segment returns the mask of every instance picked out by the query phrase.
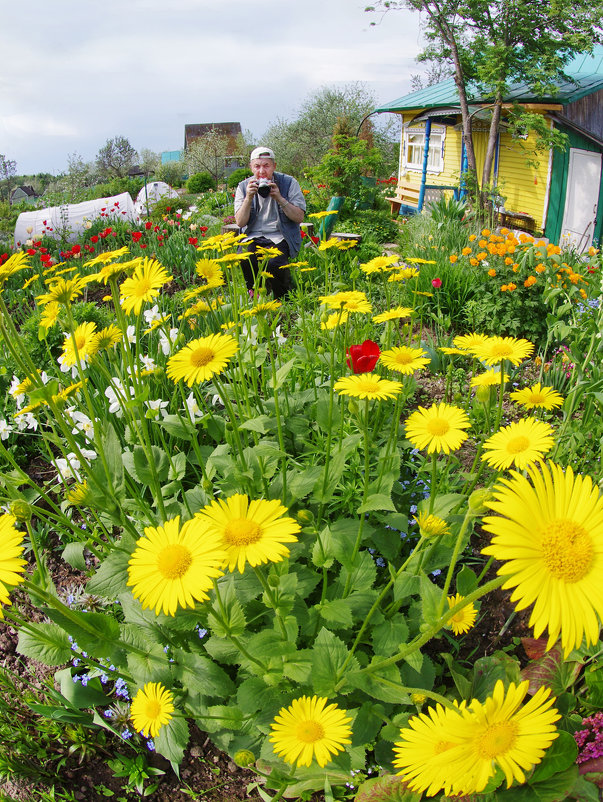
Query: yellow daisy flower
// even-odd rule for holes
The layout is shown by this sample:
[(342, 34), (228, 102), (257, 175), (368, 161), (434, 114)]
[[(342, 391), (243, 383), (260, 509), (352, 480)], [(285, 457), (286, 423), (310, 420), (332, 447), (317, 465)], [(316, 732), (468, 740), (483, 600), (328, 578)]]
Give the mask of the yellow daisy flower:
[(494, 499), (485, 503), (498, 515), (484, 518), (482, 527), (493, 535), (491, 544), (482, 552), (504, 563), (497, 572), (507, 578), (502, 588), (515, 587), (511, 599), (519, 610), (534, 604), (529, 623), (537, 639), (548, 628), (547, 650), (554, 645), (560, 635), (565, 657), (585, 640), (590, 644), (598, 642), (603, 610), (603, 498), (596, 483), (588, 476), (574, 475), (570, 466), (564, 468), (554, 463), (547, 463), (538, 468), (528, 465), (526, 477), (513, 470), (510, 479), (501, 479), (494, 491)]
[(116, 260), (129, 253), (128, 247), (124, 246), (120, 248), (112, 251), (101, 252), (90, 260), (86, 261), (84, 265), (86, 267), (100, 264), (105, 265)]
[(147, 682), (142, 689), (139, 689), (130, 706), (130, 717), (135, 730), (142, 733), (146, 737), (155, 737), (161, 728), (171, 720), (175, 708), (173, 702), (174, 698), (172, 692), (168, 690), (160, 683)]
[(501, 370), (491, 369), (483, 372), (472, 377), (470, 384), (471, 387), (481, 387), (500, 386), (502, 382), (506, 383), (509, 379), (508, 374), (501, 375)]
[(302, 766), (310, 766), (314, 758), (321, 768), (328, 764), (338, 752), (344, 751), (344, 744), (350, 744), (352, 731), (349, 725), (352, 719), (334, 703), (327, 705), (328, 699), (324, 697), (309, 697), (305, 695), (292, 701), (290, 706), (281, 708), (271, 725), (272, 732), (268, 739), (273, 743), (274, 750), (285, 762)]
[[(22, 544), (24, 534), (15, 529), (16, 517), (10, 514), (2, 514), (0, 518), (0, 604), (10, 605), (9, 589), (23, 582), (24, 578), (22, 575), (27, 563), (22, 557), (24, 548)], [(1, 606), (0, 608), (0, 618), (4, 618)]]
[(421, 407), (410, 415), (406, 422), (406, 435), (415, 447), (420, 449), (427, 448), (428, 453), (439, 452), (449, 453), (459, 448), (468, 436), (463, 430), (470, 426), (470, 422), (466, 413), (457, 407), (442, 402), (433, 405), (428, 409)]
[(334, 389), (342, 395), (361, 399), (376, 400), (383, 400), (393, 398), (402, 391), (403, 386), (400, 382), (383, 379), (379, 375), (366, 373), (343, 377), (337, 380), (334, 385)]
[(533, 344), (527, 340), (519, 338), (495, 336), (496, 337), (488, 337), (484, 343), (471, 348), (471, 352), (487, 365), (491, 366), (507, 361), (514, 365), (518, 365), (521, 361), (531, 355), (534, 348)]
[(133, 597), (140, 599), (143, 609), (154, 608), (156, 614), (162, 613), (173, 616), (178, 608), (195, 607), (195, 601), (204, 601), (208, 599), (207, 591), (212, 587), (213, 579), (223, 575), (221, 568), (227, 554), (221, 544), (208, 534), (196, 517), (180, 525), (180, 517), (178, 516), (165, 522), (162, 526), (144, 528), (145, 535), (138, 540), (128, 566), (128, 586), (132, 587)]
[(339, 312), (335, 312), (331, 314), (327, 317), (326, 321), (322, 322), (320, 326), (321, 330), (332, 330), (336, 328), (340, 325), (345, 323), (348, 319), (348, 311), (341, 311)]
[(53, 277), (46, 293), (35, 298), (40, 306), (56, 302), (62, 305), (66, 305), (70, 303), (82, 294), (85, 286), (96, 278), (92, 276), (82, 276), (76, 275), (69, 279), (61, 278), (57, 280)]
[(414, 309), (399, 306), (373, 316), (372, 320), (376, 323), (383, 323), (392, 320), (410, 318), (414, 313)]
[(489, 452), (482, 455), (482, 459), (497, 470), (505, 470), (513, 466), (521, 470), (534, 463), (542, 460), (543, 455), (547, 453), (554, 445), (553, 430), (549, 424), (532, 418), (525, 418), (504, 427), (485, 441), (482, 447)]
[(158, 295), (161, 287), (165, 284), (172, 281), (172, 278), (161, 264), (153, 259), (146, 258), (134, 270), (132, 276), (124, 280), (120, 286), (121, 306), (127, 314), (133, 312), (136, 316), (140, 313), (143, 303), (150, 301)]
[(44, 306), (44, 309), (40, 318), (40, 328), (44, 330), (48, 330), (57, 322), (60, 311), (60, 304), (56, 301), (52, 301)]
[(423, 368), (430, 363), (430, 358), (428, 358), (422, 348), (415, 348), (404, 346), (391, 348), (381, 353), (381, 362), (385, 367), (405, 375), (411, 375), (417, 370)]
[(239, 349), (238, 342), (233, 336), (226, 334), (213, 334), (192, 341), (170, 358), (167, 365), (167, 376), (175, 382), (183, 379), (190, 387), (197, 383), (209, 380), (213, 375), (221, 373), (228, 363), (230, 359)]
[(6, 281), (9, 278), (17, 272), (26, 268), (30, 267), (26, 253), (21, 252), (17, 252), (7, 259), (0, 267), (0, 286), (2, 286)]
[(246, 309), (241, 311), (241, 316), (251, 316), (273, 311), (277, 311), (283, 304), (279, 301), (274, 300), (254, 305), (252, 308)]
[(212, 287), (217, 287), (222, 286), (225, 282), (223, 272), (219, 264), (217, 264), (215, 260), (205, 259), (201, 259), (196, 262), (196, 272), (198, 276), (205, 280), (206, 284)]
[(370, 275), (374, 273), (379, 273), (391, 268), (392, 266), (400, 261), (400, 257), (396, 255), (390, 256), (380, 256), (372, 259), (366, 263), (360, 264), (360, 268), (366, 275)]
[(446, 521), (438, 516), (429, 513), (425, 511), (420, 511), (415, 520), (418, 525), (421, 536), (426, 538), (439, 537), (450, 533), (450, 529)]
[(558, 736), (555, 724), (560, 718), (558, 711), (552, 707), (555, 700), (549, 688), (540, 687), (526, 704), (522, 704), (528, 692), (529, 684), (527, 680), (519, 684), (510, 683), (506, 691), (502, 681), (498, 679), (493, 694), (482, 703), (474, 699), (464, 711), (457, 732), (463, 746), (451, 759), (449, 770), (461, 779), (464, 794), (481, 793), (498, 767), (504, 772), (508, 788), (515, 782), (521, 784), (526, 781), (526, 774), (541, 761), (546, 751)]
[(553, 388), (545, 386), (543, 388), (539, 382), (530, 387), (515, 391), (510, 394), (510, 398), (528, 409), (539, 408), (547, 410), (551, 410), (562, 405), (563, 401), (563, 397), (556, 391)]
[[(448, 621), (448, 623), (452, 629), (455, 635), (463, 634), (469, 631), (475, 625), (475, 621), (477, 617), (477, 611), (473, 603), (470, 603), (454, 614)], [(451, 609), (463, 600), (465, 597), (457, 593), (455, 596), (447, 596), (448, 608)]]
[(113, 324), (110, 324), (109, 326), (102, 329), (98, 334), (98, 350), (108, 350), (113, 347), (123, 339), (123, 333), (120, 328)]
[[(98, 352), (98, 333), (96, 329), (96, 325), (92, 322), (84, 322), (77, 327), (72, 335), (67, 333), (63, 345), (63, 364), (69, 366), (76, 365), (77, 361), (83, 362)], [(76, 353), (76, 345), (77, 347), (77, 356)]]
[(488, 340), (488, 336), (484, 334), (472, 333), (465, 335), (459, 335), (453, 338), (453, 344), (460, 349), (466, 351), (472, 351), (475, 347), (483, 345)]
[(337, 215), (339, 210), (327, 210), (318, 212), (309, 214), (308, 215), (309, 218), (317, 219), (319, 220), (331, 215)]
[(225, 564), (232, 573), (237, 569), (243, 574), (246, 562), (253, 567), (268, 562), (279, 562), (289, 554), (289, 548), (283, 544), (297, 541), (296, 533), (300, 532), (300, 525), (291, 517), (282, 517), (288, 510), (277, 500), (249, 500), (248, 495), (236, 494), (226, 499), (214, 500), (195, 515), (195, 518), (226, 552)]
[(340, 309), (347, 303), (351, 301), (358, 302), (368, 302), (366, 294), (360, 291), (351, 290), (349, 291), (343, 291), (326, 296), (319, 296), (319, 302), (331, 309)]

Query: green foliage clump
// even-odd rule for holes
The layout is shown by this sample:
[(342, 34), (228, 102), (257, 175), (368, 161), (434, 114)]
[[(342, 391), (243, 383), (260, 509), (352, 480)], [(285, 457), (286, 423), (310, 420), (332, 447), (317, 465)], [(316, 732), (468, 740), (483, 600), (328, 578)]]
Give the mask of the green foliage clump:
[(341, 222), (347, 232), (361, 234), (364, 239), (369, 239), (377, 243), (392, 242), (396, 242), (399, 236), (400, 230), (398, 225), (387, 212), (375, 210), (357, 210), (349, 218), (344, 217)]
[(236, 169), (232, 172), (228, 178), (227, 184), (228, 188), (234, 189), (243, 180), (250, 177), (251, 173), (249, 169), (245, 167)]
[(333, 195), (351, 197), (359, 201), (372, 200), (374, 190), (364, 185), (363, 178), (378, 173), (382, 165), (383, 158), (378, 150), (369, 146), (366, 140), (343, 134), (333, 136), (333, 146), (323, 157), (319, 165), (309, 171), (309, 175), (317, 181), (327, 183)]
[(186, 185), (188, 192), (195, 194), (201, 193), (211, 189), (215, 189), (216, 185), (215, 181), (211, 174), (207, 172), (198, 172), (189, 177), (186, 183)]

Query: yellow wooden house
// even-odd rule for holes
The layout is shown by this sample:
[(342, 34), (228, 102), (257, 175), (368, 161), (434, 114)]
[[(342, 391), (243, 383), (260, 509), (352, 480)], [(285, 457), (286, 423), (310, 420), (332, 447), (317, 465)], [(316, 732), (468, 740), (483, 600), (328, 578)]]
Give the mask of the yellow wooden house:
[[(565, 132), (569, 138), (566, 152), (553, 151), (535, 154), (535, 135), (531, 133), (523, 139), (513, 139), (505, 129), (504, 120), (497, 140), (492, 179), (500, 197), (498, 204), (501, 223), (542, 233), (555, 242), (565, 238), (572, 246), (582, 249), (601, 239), (603, 224), (603, 205), (601, 171), (603, 148), (603, 47), (597, 47), (592, 55), (578, 56), (566, 68), (567, 80), (559, 82), (555, 91), (545, 97), (535, 96), (524, 83), (511, 86), (505, 101), (508, 107), (515, 102), (545, 116), (549, 125)], [(443, 194), (463, 197), (463, 174), (466, 168), (466, 159), (462, 143), (458, 95), (454, 81), (450, 79), (399, 98), (376, 109), (376, 113), (393, 112), (403, 117), (398, 181), (395, 194), (390, 198), (392, 210), (407, 214), (419, 211)], [(488, 136), (488, 98), (470, 97), (474, 146), (479, 177), (482, 172)]]

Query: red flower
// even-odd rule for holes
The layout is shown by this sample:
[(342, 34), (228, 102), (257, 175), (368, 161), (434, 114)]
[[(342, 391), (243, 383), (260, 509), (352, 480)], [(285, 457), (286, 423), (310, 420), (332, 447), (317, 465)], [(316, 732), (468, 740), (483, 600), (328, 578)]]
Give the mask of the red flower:
[(150, 230), (151, 229), (153, 225), (151, 221), (146, 221), (145, 224), (145, 228), (146, 230)]
[(198, 242), (198, 238), (196, 237), (189, 237), (189, 244), (196, 246)]
[(32, 248), (30, 248), (26, 250), (27, 255), (33, 256), (36, 254), (36, 250)]
[(208, 227), (206, 226), (200, 226), (199, 230), (204, 234), (208, 231)]
[(147, 244), (145, 243), (140, 243), (139, 247), (143, 249), (145, 249), (147, 248)]
[(71, 248), (72, 253), (80, 253), (81, 251), (81, 247), (78, 243)]
[(434, 278), (431, 283), (434, 288), (439, 289), (442, 285), (442, 280), (439, 278)]
[(134, 243), (138, 242), (142, 237), (142, 232), (133, 232), (135, 231), (131, 232), (131, 236)]
[(316, 236), (311, 236), (311, 241), (315, 244), (319, 244), (320, 240), (320, 238)]
[(348, 357), (347, 362), (348, 367), (351, 367), (355, 374), (369, 372), (373, 370), (380, 355), (380, 350), (378, 344), (370, 340), (365, 340), (361, 345), (351, 345), (347, 350)]
[(99, 236), (97, 235), (93, 235), (92, 237), (91, 235), (90, 241), (95, 244), (98, 243), (99, 239)]
[(101, 207), (101, 212), (105, 212), (106, 211), (106, 207)]

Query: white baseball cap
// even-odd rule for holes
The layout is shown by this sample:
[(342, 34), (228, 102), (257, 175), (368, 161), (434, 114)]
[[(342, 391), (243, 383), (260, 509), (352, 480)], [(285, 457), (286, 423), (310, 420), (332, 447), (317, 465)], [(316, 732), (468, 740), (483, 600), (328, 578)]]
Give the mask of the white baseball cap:
[(250, 161), (263, 157), (273, 159), (271, 160), (276, 161), (274, 152), (270, 148), (261, 146), (255, 148), (252, 152), (250, 157)]

